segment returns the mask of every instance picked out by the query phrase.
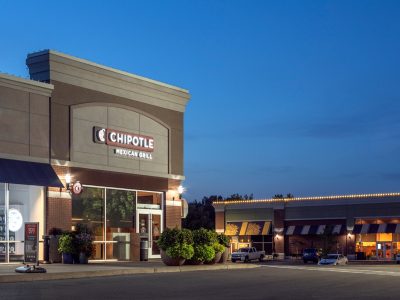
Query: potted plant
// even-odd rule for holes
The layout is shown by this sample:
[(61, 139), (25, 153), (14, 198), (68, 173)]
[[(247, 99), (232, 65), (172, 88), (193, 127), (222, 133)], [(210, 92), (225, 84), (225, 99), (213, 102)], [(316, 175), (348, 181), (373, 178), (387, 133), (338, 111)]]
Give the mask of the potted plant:
[(186, 229), (181, 229), (176, 228), (172, 229), (166, 229), (161, 235), (157, 243), (160, 248), (161, 252), (161, 256), (163, 263), (169, 266), (179, 266), (183, 264), (186, 259), (190, 259), (193, 255), (194, 251), (193, 246), (193, 239), (191, 231)]
[(75, 244), (76, 250), (75, 252), (79, 255), (78, 258), (80, 264), (87, 264), (88, 262), (89, 257), (93, 256), (94, 250), (93, 239), (90, 231), (86, 225), (82, 224), (77, 224), (75, 234)]
[(189, 264), (200, 264), (204, 262), (211, 262), (215, 257), (215, 251), (213, 245), (217, 240), (215, 232), (202, 228), (193, 231), (194, 253), (193, 257), (186, 262)]
[(49, 230), (50, 241), (49, 239), (49, 261), (52, 263), (60, 263), (62, 262), (62, 258), (61, 253), (58, 252), (58, 248), (59, 240), (63, 232), (60, 228), (56, 228), (54, 227)]
[(62, 255), (62, 263), (67, 264), (72, 264), (73, 262), (73, 256), (75, 253), (74, 241), (73, 234), (69, 232), (65, 233), (63, 233), (59, 239), (58, 250)]
[(224, 251), (222, 252), (221, 257), (219, 263), (226, 263), (228, 260), (229, 253), (230, 247), (230, 237), (225, 235), (225, 234), (222, 233), (217, 236), (217, 237), (219, 244), (223, 246), (224, 247)]

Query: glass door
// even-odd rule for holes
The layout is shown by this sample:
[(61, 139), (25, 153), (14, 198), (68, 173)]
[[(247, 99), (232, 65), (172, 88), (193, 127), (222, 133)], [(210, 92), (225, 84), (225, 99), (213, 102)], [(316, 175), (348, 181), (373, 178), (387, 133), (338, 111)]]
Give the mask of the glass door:
[(160, 250), (156, 242), (159, 238), (162, 231), (163, 226), (162, 221), (162, 210), (138, 209), (137, 217), (137, 221), (138, 227), (137, 229), (140, 236), (141, 240), (147, 240), (149, 245), (149, 258), (160, 258)]

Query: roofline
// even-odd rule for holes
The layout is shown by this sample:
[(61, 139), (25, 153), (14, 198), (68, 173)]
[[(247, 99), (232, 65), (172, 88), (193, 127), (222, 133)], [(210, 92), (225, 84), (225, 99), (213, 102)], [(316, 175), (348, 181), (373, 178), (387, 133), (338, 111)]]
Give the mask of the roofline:
[(151, 79), (137, 75), (124, 71), (93, 62), (85, 59), (83, 59), (63, 53), (53, 50), (48, 49), (37, 52), (29, 53), (26, 58), (31, 58), (49, 53), (55, 55), (71, 60), (82, 63), (99, 68), (116, 73), (118, 74), (145, 81), (162, 86), (179, 91), (185, 93), (189, 94), (189, 90), (185, 89), (172, 85), (159, 81)]
[(24, 78), (4, 73), (0, 73), (0, 85), (16, 89), (21, 89), (25, 91), (41, 94), (46, 96), (50, 96), (54, 88), (53, 84), (46, 83), (34, 80)]
[(261, 199), (255, 200), (257, 199), (247, 200), (230, 200), (214, 201), (212, 205), (220, 205), (243, 204), (266, 203), (277, 203), (281, 202), (286, 203), (286, 202), (305, 201), (331, 200), (340, 199), (368, 198), (392, 197), (400, 197), (400, 192), (394, 193), (388, 193), (366, 194), (359, 194), (341, 195), (321, 196), (305, 197), (283, 198), (275, 198)]

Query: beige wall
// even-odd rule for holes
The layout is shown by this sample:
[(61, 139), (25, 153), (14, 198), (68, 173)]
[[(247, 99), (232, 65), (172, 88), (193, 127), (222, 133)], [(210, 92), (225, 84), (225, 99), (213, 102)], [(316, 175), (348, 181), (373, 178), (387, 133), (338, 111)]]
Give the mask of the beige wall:
[[(71, 107), (71, 161), (88, 164), (101, 165), (133, 171), (138, 174), (143, 172), (157, 174), (168, 174), (169, 166), (169, 129), (147, 116), (128, 107), (119, 107), (112, 105), (94, 104), (74, 106)], [(151, 136), (154, 140), (154, 149), (151, 160), (147, 160), (138, 158), (119, 156), (114, 153), (114, 149), (118, 147), (95, 143), (93, 141), (93, 126), (109, 128), (116, 130), (148, 136)]]
[(37, 93), (33, 90), (30, 92), (25, 83), (23, 84), (10, 78), (5, 79), (0, 76), (0, 154), (4, 157), (14, 158), (14, 156), (19, 156), (43, 159), (49, 159), (49, 96), (42, 95)]

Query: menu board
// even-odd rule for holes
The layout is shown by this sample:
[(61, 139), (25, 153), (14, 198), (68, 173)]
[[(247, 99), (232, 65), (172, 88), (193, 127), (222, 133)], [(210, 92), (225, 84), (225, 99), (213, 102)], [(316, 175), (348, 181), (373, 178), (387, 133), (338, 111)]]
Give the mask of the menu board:
[(24, 262), (35, 263), (39, 262), (38, 261), (38, 252), (39, 244), (38, 246), (39, 238), (39, 223), (37, 222), (31, 222), (29, 223), (25, 223), (25, 232), (24, 253)]

